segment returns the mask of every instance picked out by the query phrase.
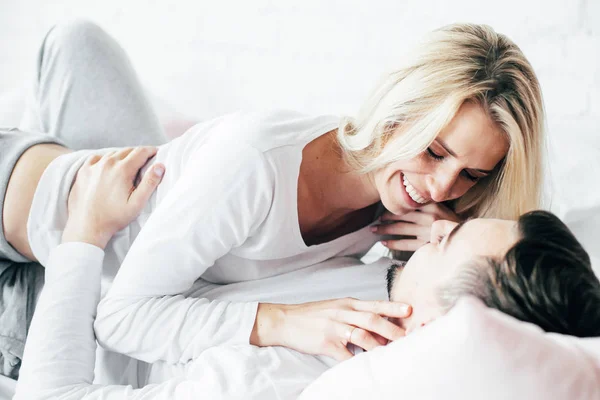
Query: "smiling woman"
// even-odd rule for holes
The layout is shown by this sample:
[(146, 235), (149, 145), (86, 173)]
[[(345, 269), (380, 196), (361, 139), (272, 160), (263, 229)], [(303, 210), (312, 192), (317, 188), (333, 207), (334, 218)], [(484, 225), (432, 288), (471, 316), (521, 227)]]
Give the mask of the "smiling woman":
[(349, 163), (359, 170), (372, 173), (383, 203), (387, 211), (382, 220), (394, 222), (374, 230), (380, 234), (405, 236), (400, 240), (389, 240), (385, 243), (390, 249), (413, 251), (428, 240), (431, 223), (438, 219), (458, 220), (475, 216), (515, 219), (540, 205), (544, 114), (540, 87), (532, 68), (518, 47), (507, 38), (488, 27), (477, 25), (454, 25), (435, 31), (407, 60), (406, 65), (390, 75), (373, 96), (357, 119), (348, 119), (338, 133), (339, 141), (347, 153)]
[[(392, 162), (375, 175), (380, 192), (388, 196), (381, 196), (389, 211), (398, 215), (402, 215), (431, 202), (437, 203), (460, 198), (480, 180), (490, 175), (505, 156), (509, 147), (508, 139), (480, 105), (472, 102), (466, 102), (460, 108), (448, 126), (444, 128), (424, 152), (413, 158)], [(384, 190), (386, 185), (390, 186), (389, 190)], [(404, 185), (398, 185), (399, 179)], [(403, 135), (400, 130), (396, 135)]]

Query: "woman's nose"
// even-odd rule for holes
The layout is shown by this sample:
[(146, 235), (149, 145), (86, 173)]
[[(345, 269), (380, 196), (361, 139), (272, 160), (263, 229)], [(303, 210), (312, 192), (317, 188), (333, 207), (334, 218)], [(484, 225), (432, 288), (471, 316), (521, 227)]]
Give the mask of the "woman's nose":
[(441, 171), (434, 175), (430, 175), (428, 181), (428, 187), (431, 198), (434, 202), (439, 203), (451, 199), (451, 195), (452, 189), (456, 181), (458, 175), (454, 172), (448, 171)]

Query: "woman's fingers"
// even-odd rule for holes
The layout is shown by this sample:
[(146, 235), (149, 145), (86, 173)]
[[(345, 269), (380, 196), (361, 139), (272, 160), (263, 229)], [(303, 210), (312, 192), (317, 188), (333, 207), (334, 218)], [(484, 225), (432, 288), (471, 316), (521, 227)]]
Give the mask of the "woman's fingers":
[(439, 203), (431, 203), (413, 211), (403, 215), (396, 215), (388, 211), (381, 215), (381, 221), (404, 221), (430, 225), (437, 220), (444, 219), (458, 222), (460, 219), (452, 210), (443, 204)]
[(393, 318), (406, 318), (410, 316), (412, 312), (412, 306), (403, 303), (387, 301), (364, 301), (352, 299), (352, 308), (357, 311), (362, 311), (380, 315)]
[(447, 209), (443, 204), (439, 203), (429, 203), (422, 207), (417, 210), (417, 211), (431, 213), (436, 213), (440, 211), (440, 210)]
[(412, 310), (410, 306), (399, 302), (379, 301), (363, 301), (351, 298), (344, 298), (292, 305), (283, 305), (271, 304), (266, 308), (264, 303), (258, 306), (256, 328), (262, 326), (258, 321), (266, 321), (276, 315), (279, 323), (274, 324), (275, 330), (268, 335), (252, 330), (251, 343), (263, 346), (282, 345), (307, 354), (320, 354), (335, 358), (340, 361), (351, 358), (353, 354), (345, 347), (349, 342), (366, 350), (370, 350), (406, 335), (404, 329), (386, 318), (402, 319), (410, 316)]
[(164, 175), (165, 169), (163, 164), (158, 163), (148, 168), (141, 181), (133, 191), (131, 194), (129, 203), (135, 207), (135, 212), (139, 214), (156, 188), (160, 183)]
[(375, 339), (375, 335), (359, 327), (349, 326), (346, 331), (345, 334), (348, 343), (351, 343), (367, 351), (371, 351), (378, 347), (382, 345)]
[(426, 244), (430, 240), (431, 232), (431, 227), (433, 223), (439, 220), (448, 220), (457, 222), (461, 219), (454, 212), (443, 204), (435, 203), (431, 203), (426, 205), (419, 209), (400, 216), (387, 212), (382, 215), (381, 220), (383, 224), (373, 227), (372, 231), (380, 235), (386, 235), (399, 236), (401, 237), (390, 239), (386, 238), (381, 243), (389, 249), (399, 251), (415, 251), (420, 247)]
[[(369, 332), (375, 333), (389, 340), (395, 340), (403, 336), (404, 336), (404, 330), (395, 324), (375, 313), (367, 312), (348, 311), (342, 315), (342, 321), (347, 324), (355, 326)], [(375, 346), (377, 345), (375, 340), (372, 336), (368, 341)], [(363, 338), (363, 342), (368, 339)]]
[(340, 362), (345, 361), (352, 358), (354, 356), (353, 355), (347, 347), (342, 343), (332, 346), (332, 354), (329, 354), (330, 356)]
[(392, 214), (392, 216), (382, 216), (382, 222), (391, 222), (400, 221), (407, 222), (420, 225), (430, 225), (437, 220), (435, 215), (418, 211), (414, 211), (401, 216), (396, 216)]
[(402, 215), (397, 215), (387, 211), (382, 214), (380, 218), (381, 222), (385, 222), (402, 221), (413, 222), (414, 219), (419, 217), (418, 212), (419, 214), (419, 210), (415, 210)]
[(406, 222), (396, 222), (372, 227), (372, 231), (380, 235), (394, 235), (411, 236), (424, 238), (428, 238), (430, 235), (430, 227), (420, 225), (412, 223)]
[(383, 346), (388, 344), (389, 342), (389, 340), (375, 333), (374, 332), (373, 336), (378, 343)]
[(428, 240), (412, 239), (400, 239), (398, 240), (386, 240), (381, 242), (385, 247), (391, 250), (404, 251), (408, 251), (413, 252), (417, 250), (422, 246), (428, 243)]

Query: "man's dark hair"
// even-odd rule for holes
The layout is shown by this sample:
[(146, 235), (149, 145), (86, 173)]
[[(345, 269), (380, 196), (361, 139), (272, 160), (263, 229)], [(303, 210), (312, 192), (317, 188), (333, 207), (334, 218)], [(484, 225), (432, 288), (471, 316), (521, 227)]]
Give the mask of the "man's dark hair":
[(406, 263), (405, 261), (393, 260), (391, 266), (387, 270), (386, 274), (386, 278), (388, 298), (391, 299), (391, 292), (397, 277), (399, 271), (403, 269)]
[(581, 337), (600, 336), (600, 282), (592, 269), (589, 256), (565, 224), (553, 214), (545, 211), (534, 211), (523, 215), (518, 219), (519, 240), (511, 247), (503, 258), (485, 258), (474, 263), (448, 285), (440, 290), (440, 298), (444, 306), (451, 307), (461, 295), (471, 295), (480, 299), (489, 307), (497, 309), (520, 320), (536, 324), (546, 331)]

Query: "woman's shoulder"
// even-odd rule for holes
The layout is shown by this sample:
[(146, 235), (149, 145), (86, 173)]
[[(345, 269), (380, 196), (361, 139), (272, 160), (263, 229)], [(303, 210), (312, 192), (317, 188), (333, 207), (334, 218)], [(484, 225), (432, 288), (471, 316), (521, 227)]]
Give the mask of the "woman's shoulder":
[(290, 110), (272, 110), (268, 111), (245, 111), (232, 114), (222, 118), (218, 129), (221, 133), (222, 138), (252, 146), (258, 150), (264, 152), (285, 146), (304, 145), (317, 137), (337, 128), (340, 118), (330, 115), (313, 116)]

